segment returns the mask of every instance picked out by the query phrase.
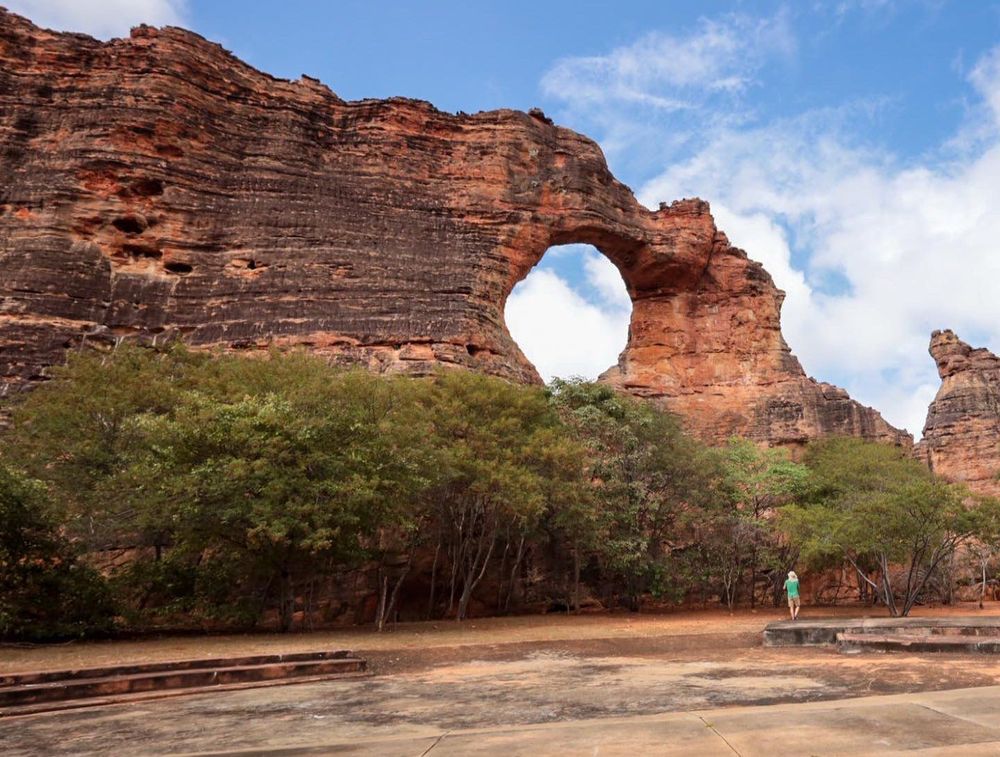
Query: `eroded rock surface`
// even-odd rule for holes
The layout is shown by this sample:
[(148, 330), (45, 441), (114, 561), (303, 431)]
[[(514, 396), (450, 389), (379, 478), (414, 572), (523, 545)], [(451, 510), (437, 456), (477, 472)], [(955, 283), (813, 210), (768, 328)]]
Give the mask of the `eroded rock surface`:
[(1000, 481), (996, 478), (1000, 471), (1000, 359), (986, 348), (974, 349), (950, 330), (932, 332), (929, 351), (936, 363), (942, 384), (929, 408), (922, 439), (916, 450), (935, 472), (950, 480), (965, 483), (975, 492), (1000, 496)]
[(463, 366), (520, 381), (538, 381), (538, 375), (509, 336), (502, 315), (507, 295), (553, 244), (592, 243), (618, 266), (634, 303), (628, 346), (604, 379), (635, 394), (661, 400), (707, 439), (719, 440), (736, 433), (784, 445), (835, 432), (908, 444), (909, 437), (835, 387), (808, 379), (782, 338), (778, 319), (783, 295), (763, 268), (727, 242), (701, 200), (682, 200), (649, 212), (610, 174), (598, 145), (534, 112), (498, 111), (467, 115), (444, 114), (425, 102), (402, 99), (345, 102), (314, 79), (279, 80), (252, 69), (216, 45), (181, 29), (140, 27), (128, 38), (103, 43), (84, 36), (48, 32), (0, 9), (0, 382), (19, 389), (84, 341), (179, 336), (191, 344), (255, 350), (269, 344), (300, 345), (338, 361), (362, 363), (376, 370), (422, 373), (441, 365)]

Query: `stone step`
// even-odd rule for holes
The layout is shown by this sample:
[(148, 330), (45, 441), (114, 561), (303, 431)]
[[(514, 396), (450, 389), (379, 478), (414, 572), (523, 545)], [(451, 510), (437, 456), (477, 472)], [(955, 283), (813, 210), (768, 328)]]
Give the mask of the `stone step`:
[[(1000, 626), (991, 624), (987, 625), (950, 625), (922, 626), (907, 627), (905, 635), (910, 636), (935, 637), (963, 637), (1000, 638)], [(883, 634), (887, 629), (883, 627), (874, 626), (851, 629), (851, 632), (859, 634)]]
[(914, 634), (893, 634), (866, 632), (845, 632), (837, 634), (838, 651), (845, 653), (857, 653), (867, 651), (875, 651), (940, 652), (1000, 654), (1000, 638), (993, 636)]
[(0, 708), (20, 707), (26, 705), (113, 696), (178, 689), (196, 689), (224, 685), (266, 681), (284, 681), (306, 676), (327, 676), (363, 672), (367, 664), (362, 659), (350, 657), (328, 659), (276, 662), (254, 665), (227, 665), (196, 668), (159, 670), (127, 674), (10, 685), (0, 689)]
[(953, 616), (949, 617), (863, 618), (812, 618), (770, 623), (765, 629), (763, 639), (765, 646), (793, 646), (835, 644), (839, 633), (886, 635), (924, 636), (932, 638), (961, 638), (1000, 639), (1000, 616)]
[(255, 681), (231, 684), (220, 684), (209, 688), (201, 687), (162, 690), (70, 700), (39, 703), (0, 708), (0, 719), (11, 717), (110, 705), (142, 702), (201, 694), (240, 690), (323, 682), (333, 680), (337, 681), (370, 678), (372, 674), (365, 671), (321, 675), (299, 676), (288, 679)]
[(87, 668), (6, 674), (0, 675), (0, 690), (6, 687), (71, 680), (101, 678), (167, 671), (176, 671), (211, 668), (241, 667), (277, 663), (352, 658), (351, 652), (344, 650), (327, 651), (323, 650), (292, 653), (176, 660), (145, 663), (135, 663)]

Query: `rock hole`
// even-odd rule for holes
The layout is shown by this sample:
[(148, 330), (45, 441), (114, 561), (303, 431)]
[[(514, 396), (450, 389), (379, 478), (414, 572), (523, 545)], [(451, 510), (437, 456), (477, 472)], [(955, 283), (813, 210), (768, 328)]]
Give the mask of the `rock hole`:
[(134, 180), (129, 186), (128, 193), (135, 196), (144, 197), (148, 197), (162, 195), (164, 191), (164, 186), (162, 181), (158, 179), (143, 178)]
[(157, 152), (160, 156), (179, 158), (184, 155), (184, 151), (176, 145), (159, 143), (154, 146)]
[(142, 234), (148, 227), (148, 223), (142, 218), (138, 216), (130, 216), (118, 217), (112, 221), (112, 225), (117, 229), (127, 234)]
[(122, 247), (123, 252), (133, 257), (139, 258), (158, 259), (162, 258), (162, 251), (154, 246), (138, 244), (124, 244)]
[(172, 261), (165, 264), (165, 269), (169, 272), (182, 275), (191, 273), (193, 271), (193, 267), (189, 264), (175, 261)]
[(592, 380), (617, 362), (627, 343), (632, 303), (620, 273), (613, 263), (595, 247), (585, 244), (571, 244), (551, 247), (540, 261), (512, 291), (505, 306), (505, 318), (509, 333), (546, 382), (556, 377), (566, 378), (577, 377)]
[(249, 272), (253, 272), (252, 276), (256, 275), (269, 267), (269, 264), (252, 258), (234, 258), (228, 263), (228, 267), (235, 273), (239, 275), (251, 275)]

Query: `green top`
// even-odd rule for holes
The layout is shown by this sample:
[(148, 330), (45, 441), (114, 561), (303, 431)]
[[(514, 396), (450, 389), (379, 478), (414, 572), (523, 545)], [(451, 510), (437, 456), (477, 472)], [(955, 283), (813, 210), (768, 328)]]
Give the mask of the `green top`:
[(788, 594), (788, 598), (795, 598), (799, 596), (799, 583), (798, 579), (787, 579), (784, 584), (784, 587)]

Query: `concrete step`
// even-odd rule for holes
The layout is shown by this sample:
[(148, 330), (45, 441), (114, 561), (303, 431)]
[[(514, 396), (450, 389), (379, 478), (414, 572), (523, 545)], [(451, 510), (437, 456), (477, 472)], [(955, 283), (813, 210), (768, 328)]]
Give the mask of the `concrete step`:
[(863, 618), (823, 618), (819, 617), (770, 623), (765, 629), (763, 639), (765, 646), (793, 646), (835, 644), (839, 633), (886, 635), (926, 636), (932, 638), (956, 637), (961, 638), (1000, 639), (1000, 616), (953, 616), (949, 617)]
[(134, 663), (87, 668), (6, 674), (0, 675), (0, 691), (5, 687), (61, 681), (113, 677), (165, 671), (176, 671), (211, 668), (240, 667), (278, 663), (351, 658), (351, 652), (344, 650), (333, 651), (312, 651), (293, 653), (177, 660), (146, 663)]
[(849, 632), (837, 633), (837, 650), (843, 653), (855, 653), (871, 651), (887, 652), (896, 651), (1000, 654), (1000, 638), (993, 636), (914, 634), (879, 634), (868, 631), (863, 633)]
[[(905, 636), (942, 637), (957, 637), (1000, 638), (1000, 625), (991, 624), (979, 625), (931, 625), (906, 627)], [(885, 627), (873, 626), (854, 629), (851, 631), (860, 634), (884, 634), (887, 629)]]
[(272, 687), (323, 682), (333, 680), (338, 681), (369, 678), (373, 675), (365, 670), (361, 672), (347, 673), (340, 672), (324, 675), (299, 676), (288, 679), (255, 681), (231, 684), (220, 684), (209, 688), (201, 687), (162, 690), (70, 700), (37, 703), (0, 708), (0, 719), (4, 718), (119, 704), (127, 704), (208, 693)]
[(0, 688), (0, 708), (10, 708), (36, 704), (182, 689), (201, 689), (223, 685), (250, 683), (265, 681), (291, 681), (300, 677), (331, 676), (363, 672), (367, 664), (362, 659), (350, 657), (277, 662), (253, 665), (233, 665), (227, 664), (196, 668), (165, 669), (126, 674), (115, 674), (89, 678), (75, 678), (34, 683), (13, 684)]

